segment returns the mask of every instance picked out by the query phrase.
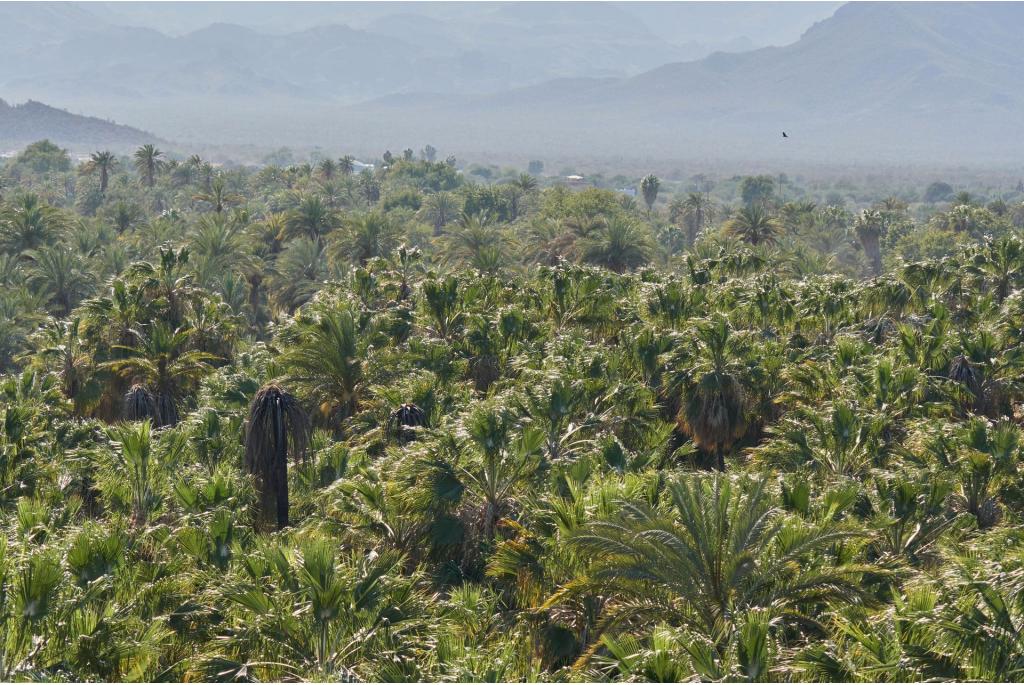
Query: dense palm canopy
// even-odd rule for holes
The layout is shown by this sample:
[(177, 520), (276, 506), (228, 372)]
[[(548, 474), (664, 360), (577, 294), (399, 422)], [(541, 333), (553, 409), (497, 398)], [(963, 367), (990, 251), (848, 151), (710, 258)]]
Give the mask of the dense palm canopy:
[[(352, 158), (256, 168), (214, 165), (145, 146), (131, 164), (109, 165), (105, 192), (99, 191), (91, 160), (37, 171), (13, 158), (0, 172), (0, 680), (154, 681), (1021, 680), (1024, 558), (1019, 532), (1024, 508), (1024, 239), (1024, 195), (977, 188), (950, 203), (923, 201), (924, 188), (879, 186), (876, 180), (786, 180), (762, 177), (622, 178), (581, 190), (555, 177), (484, 166), (460, 174), (454, 161), (404, 153), (355, 175)], [(610, 190), (623, 187), (663, 191), (668, 207)]]

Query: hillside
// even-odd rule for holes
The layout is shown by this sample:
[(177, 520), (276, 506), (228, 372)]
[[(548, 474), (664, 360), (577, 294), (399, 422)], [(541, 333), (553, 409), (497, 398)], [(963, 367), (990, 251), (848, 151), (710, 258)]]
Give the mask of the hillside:
[(78, 146), (104, 145), (113, 147), (137, 145), (158, 140), (153, 135), (138, 129), (97, 118), (78, 115), (31, 100), (19, 105), (10, 105), (0, 98), (0, 143), (7, 145), (24, 143), (46, 138), (63, 145)]
[[(363, 105), (352, 119), (371, 118), (398, 125), (396, 114), (423, 105), (422, 126), (465, 112), (473, 114), (460, 136), (475, 136), (478, 128), (499, 133), (496, 137), (521, 144), (532, 138), (602, 141), (620, 151), (631, 148), (649, 153), (828, 158), (832, 155), (901, 158), (908, 154), (941, 157), (998, 155), (1004, 161), (1024, 152), (1020, 121), (1024, 108), (1024, 55), (1014, 28), (1024, 24), (1024, 6), (1019, 3), (850, 3), (839, 9), (832, 18), (818, 23), (792, 45), (737, 54), (719, 53), (698, 61), (669, 64), (630, 78), (561, 80), (477, 98), (464, 98), (447, 107), (411, 98)], [(792, 132), (783, 148), (780, 130)]]

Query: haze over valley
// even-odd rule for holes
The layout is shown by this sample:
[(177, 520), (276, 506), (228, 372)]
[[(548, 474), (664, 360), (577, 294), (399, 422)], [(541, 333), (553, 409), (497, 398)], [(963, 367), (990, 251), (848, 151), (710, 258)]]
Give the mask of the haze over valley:
[[(1011, 164), (1024, 153), (1024, 60), (1017, 33), (1024, 20), (1024, 5), (1017, 3), (724, 3), (298, 3), (287, 7), (274, 3), (12, 3), (0, 6), (0, 97), (12, 104), (29, 99), (134, 126), (182, 146), (217, 146), (233, 150), (316, 146), (367, 155), (430, 143), (457, 156), (524, 160), (542, 153), (572, 159), (856, 162), (972, 164)], [(87, 129), (79, 133), (54, 131), (53, 138), (77, 146), (98, 142)], [(0, 118), (0, 141), (18, 141), (17, 132)]]

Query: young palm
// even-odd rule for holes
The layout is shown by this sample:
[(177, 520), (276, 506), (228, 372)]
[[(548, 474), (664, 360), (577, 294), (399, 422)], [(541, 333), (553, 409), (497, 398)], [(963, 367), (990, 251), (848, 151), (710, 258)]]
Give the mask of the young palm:
[(832, 600), (855, 605), (867, 599), (862, 577), (866, 567), (837, 562), (830, 553), (838, 544), (857, 536), (830, 523), (815, 525), (787, 517), (773, 507), (765, 480), (736, 486), (724, 476), (689, 476), (672, 482), (667, 489), (670, 507), (665, 513), (644, 504), (621, 502), (616, 513), (588, 524), (569, 538), (570, 544), (591, 563), (586, 579), (555, 594), (547, 603), (553, 605), (576, 591), (609, 593), (614, 599), (605, 616), (605, 624), (624, 624), (631, 619), (650, 624), (660, 619), (685, 626), (721, 646), (735, 634), (738, 620), (751, 611), (766, 610), (772, 618), (772, 630), (781, 631), (818, 623), (817, 610)]

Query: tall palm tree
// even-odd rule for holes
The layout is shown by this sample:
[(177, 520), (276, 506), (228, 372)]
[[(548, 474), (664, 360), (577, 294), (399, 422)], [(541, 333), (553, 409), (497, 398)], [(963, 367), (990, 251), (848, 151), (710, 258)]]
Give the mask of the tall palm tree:
[(109, 151), (99, 151), (91, 154), (89, 161), (85, 164), (84, 169), (87, 173), (99, 173), (100, 183), (100, 192), (105, 193), (108, 187), (110, 174), (113, 172), (118, 162), (116, 155)]
[(690, 192), (678, 205), (676, 212), (678, 213), (677, 217), (670, 217), (673, 221), (680, 220), (684, 223), (686, 229), (688, 246), (692, 247), (700, 234), (714, 220), (715, 212), (714, 204), (706, 193), (698, 192)]
[(279, 530), (289, 525), (289, 500), (287, 466), (289, 457), (299, 460), (304, 460), (309, 441), (309, 419), (296, 398), (276, 384), (268, 384), (259, 389), (251, 401), (245, 431), (245, 466), (248, 472), (256, 476), (260, 497), (260, 509), (265, 521), (274, 521)]
[(155, 184), (156, 174), (164, 167), (164, 162), (161, 158), (164, 154), (152, 144), (146, 144), (139, 148), (134, 155), (134, 164), (143, 182), (147, 187), (152, 188)]
[(649, 214), (652, 210), (660, 190), (660, 179), (652, 173), (641, 179), (640, 185), (640, 189)]
[(864, 209), (856, 218), (854, 222), (854, 229), (870, 261), (873, 274), (877, 276), (881, 274), (882, 262), (880, 240), (886, 229), (884, 218), (878, 210)]
[(338, 160), (337, 169), (338, 173), (343, 176), (348, 176), (352, 174), (354, 170), (354, 158), (348, 154)]
[(324, 180), (329, 181), (335, 177), (338, 171), (337, 165), (334, 160), (328, 158), (321, 161), (318, 166), (318, 171), (320, 175)]
[(727, 233), (738, 238), (751, 245), (773, 244), (777, 238), (780, 228), (777, 220), (760, 204), (751, 204), (740, 208), (726, 224), (725, 228)]
[(521, 213), (521, 205), (522, 199), (536, 191), (537, 187), (537, 180), (528, 174), (523, 173), (507, 185), (508, 190), (507, 193), (509, 204), (509, 221), (515, 221)]

